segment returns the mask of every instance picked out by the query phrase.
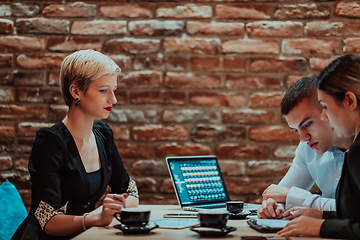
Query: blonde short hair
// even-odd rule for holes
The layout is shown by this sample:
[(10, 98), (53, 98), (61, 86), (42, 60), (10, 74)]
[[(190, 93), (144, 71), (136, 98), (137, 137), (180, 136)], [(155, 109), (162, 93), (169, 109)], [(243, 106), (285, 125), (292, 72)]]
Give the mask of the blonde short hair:
[(60, 71), (60, 82), (61, 92), (66, 104), (66, 105), (70, 106), (74, 100), (70, 92), (70, 86), (73, 85), (85, 93), (87, 90), (91, 82), (106, 74), (117, 74), (121, 72), (120, 67), (111, 59), (107, 56), (97, 51), (93, 50), (80, 50), (69, 55), (63, 60)]

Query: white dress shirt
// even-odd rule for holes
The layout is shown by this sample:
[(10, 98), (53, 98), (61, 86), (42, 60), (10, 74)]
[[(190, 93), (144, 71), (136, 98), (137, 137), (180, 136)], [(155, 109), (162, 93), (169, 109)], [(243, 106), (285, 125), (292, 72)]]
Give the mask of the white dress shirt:
[[(315, 150), (313, 150), (304, 142), (300, 142), (295, 152), (295, 157), (291, 166), (284, 178), (283, 178), (278, 185), (291, 188), (287, 196), (285, 206), (285, 210), (298, 206), (308, 207), (324, 211), (336, 211), (335, 196), (336, 188), (341, 175), (344, 158), (344, 152), (333, 145), (325, 154), (317, 154)], [(322, 192), (322, 196), (315, 194), (311, 194), (309, 191), (315, 182)]]

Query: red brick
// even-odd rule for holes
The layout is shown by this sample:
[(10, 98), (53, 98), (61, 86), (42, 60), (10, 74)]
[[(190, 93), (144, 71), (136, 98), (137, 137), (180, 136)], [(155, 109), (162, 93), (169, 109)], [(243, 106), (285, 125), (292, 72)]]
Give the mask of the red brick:
[(157, 88), (162, 87), (163, 83), (162, 82), (162, 72), (154, 71), (143, 71), (139, 72), (132, 72), (128, 74), (124, 75), (120, 75), (118, 79), (118, 88), (124, 88), (128, 89), (135, 88)]
[(244, 33), (244, 28), (245, 24), (243, 23), (239, 23), (233, 22), (229, 23), (215, 22), (204, 22), (188, 21), (186, 27), (187, 32), (191, 35), (207, 35), (228, 36), (242, 36)]
[(336, 56), (330, 55), (332, 56), (323, 56), (309, 57), (309, 63), (310, 69), (315, 70), (322, 70), (326, 67), (334, 60), (340, 56)]
[(80, 35), (125, 35), (127, 31), (127, 23), (126, 21), (122, 21), (98, 20), (93, 20), (91, 21), (74, 21), (71, 28), (71, 34)]
[(297, 147), (297, 145), (288, 145), (284, 146), (278, 146), (274, 151), (274, 157), (279, 158), (294, 158), (295, 156), (295, 151)]
[(207, 155), (211, 154), (211, 148), (208, 146), (200, 144), (190, 143), (178, 143), (175, 142), (171, 143), (165, 143), (157, 146), (155, 152), (156, 150), (156, 156), (160, 158), (164, 158), (170, 156), (179, 156), (184, 155), (182, 156), (201, 155)]
[(123, 55), (108, 55), (121, 69), (122, 71), (126, 71), (131, 70), (132, 66), (131, 59), (131, 57)]
[(112, 53), (124, 53), (139, 54), (143, 54), (156, 53), (159, 49), (160, 44), (160, 40), (158, 39), (138, 39), (130, 38), (124, 37), (126, 38), (116, 39), (112, 39), (106, 42), (103, 47), (104, 51)]
[(284, 72), (301, 71), (305, 71), (306, 67), (306, 61), (304, 58), (300, 57), (296, 58), (296, 57), (291, 58), (289, 57), (287, 58), (252, 58), (250, 64), (250, 71), (255, 72)]
[(270, 150), (268, 146), (256, 145), (247, 144), (231, 143), (223, 143), (221, 144), (215, 148), (215, 152), (216, 156), (220, 159), (265, 159), (269, 157), (270, 155)]
[(274, 40), (258, 40), (251, 39), (247, 40), (232, 40), (224, 41), (222, 45), (222, 49), (223, 53), (240, 53), (244, 54), (245, 53), (266, 54), (278, 54), (279, 52), (279, 45), (278, 41)]
[(307, 36), (311, 37), (315, 37), (342, 36), (356, 36), (360, 35), (360, 27), (358, 23), (356, 22), (339, 22), (321, 21), (317, 21), (315, 22), (308, 22), (305, 27), (305, 32)]
[(1, 105), (0, 103), (0, 118), (7, 119), (28, 119), (37, 120), (42, 119), (43, 121), (46, 117), (47, 113), (47, 107), (42, 105), (34, 105), (36, 104), (28, 105), (22, 105), (24, 106), (16, 105)]
[(242, 126), (230, 126), (214, 125), (198, 124), (196, 125), (195, 125), (191, 132), (191, 139), (195, 142), (209, 142), (228, 141), (232, 141), (241, 139), (245, 139), (246, 135), (246, 129)]
[(260, 177), (277, 176), (281, 177), (285, 175), (287, 172), (292, 163), (293, 162), (279, 161), (264, 160), (258, 161), (260, 160), (256, 160), (254, 161), (250, 161), (248, 162), (248, 166), (247, 175), (253, 177)]
[(127, 92), (125, 91), (116, 91), (115, 94), (115, 96), (117, 100), (117, 104), (125, 104), (127, 101)]
[(149, 145), (143, 145), (131, 143), (119, 143), (121, 144), (117, 144), (117, 146), (119, 153), (122, 158), (144, 158), (146, 159), (154, 157), (154, 147)]
[(50, 105), (49, 110), (49, 120), (54, 121), (52, 122), (57, 122), (65, 118), (66, 115), (68, 110), (68, 106), (66, 105)]
[(16, 100), (16, 92), (14, 88), (2, 88), (4, 87), (0, 88), (0, 102), (12, 102)]
[(28, 172), (28, 165), (29, 159), (29, 155), (19, 156), (20, 155), (16, 156), (15, 163), (14, 165), (16, 170), (24, 172)]
[(143, 92), (132, 92), (131, 95), (130, 100), (132, 104), (159, 104), (172, 105), (170, 104), (179, 105), (184, 105), (186, 102), (186, 97), (184, 92), (161, 91), (160, 91), (147, 91)]
[(175, 193), (174, 190), (174, 189), (171, 179), (165, 179), (163, 182), (161, 189), (162, 192), (167, 193)]
[(294, 84), (295, 82), (303, 77), (306, 77), (311, 75), (309, 74), (290, 74), (292, 75), (288, 75), (287, 84), (287, 86), (288, 88)]
[(356, 1), (351, 1), (353, 2), (337, 2), (335, 6), (334, 13), (336, 16), (347, 17), (360, 17), (360, 3)]
[(13, 21), (6, 19), (0, 19), (0, 33), (12, 33), (14, 28), (14, 24)]
[(251, 4), (247, 3), (249, 4), (233, 4), (229, 5), (219, 4), (215, 6), (215, 15), (217, 19), (270, 19), (272, 15), (272, 10), (270, 6), (271, 5), (259, 4)]
[(140, 160), (133, 163), (130, 172), (132, 175), (143, 176), (168, 176), (169, 173), (166, 165), (165, 161), (145, 160)]
[(238, 123), (243, 124), (241, 123), (260, 124), (272, 124), (276, 123), (278, 119), (278, 114), (274, 111), (257, 110), (249, 109), (243, 109), (235, 110), (229, 109), (225, 109), (223, 110), (222, 111), (222, 122), (226, 124), (229, 123)]
[(43, 123), (25, 122), (20, 122), (22, 123), (18, 123), (17, 129), (18, 127), (17, 135), (20, 137), (32, 137), (36, 136), (36, 131), (44, 127), (50, 127), (54, 124), (52, 123)]
[(167, 72), (167, 74), (165, 80), (165, 86), (169, 87), (170, 88), (177, 88), (175, 89), (182, 88), (209, 89), (213, 89), (220, 88), (221, 86), (221, 76), (215, 75), (193, 74), (195, 73), (181, 73)]
[(164, 59), (162, 54), (159, 54), (155, 56), (134, 56), (133, 59), (133, 66), (134, 70), (139, 71), (147, 70), (151, 70), (164, 71), (165, 69)]
[(0, 17), (9, 17), (13, 14), (12, 13), (11, 5), (7, 5), (3, 4), (4, 5), (0, 5)]
[(298, 133), (291, 129), (287, 126), (286, 127), (282, 126), (266, 126), (264, 127), (253, 127), (249, 129), (249, 137), (251, 140), (258, 141), (298, 141), (299, 137)]
[(96, 13), (96, 5), (94, 4), (88, 4), (81, 2), (74, 2), (76, 3), (60, 4), (51, 4), (45, 7), (42, 12), (44, 16), (49, 17), (95, 17)]
[(58, 86), (60, 85), (60, 81), (59, 79), (60, 75), (60, 71), (53, 71), (49, 73), (49, 78), (48, 83), (50, 86), (53, 85)]
[(24, 19), (17, 19), (16, 24), (17, 33), (26, 34), (26, 33), (53, 34), (65, 34), (69, 33), (70, 26), (69, 28), (70, 23), (69, 20), (64, 20), (52, 19), (42, 18), (34, 17), (36, 18)]
[(245, 94), (241, 93), (237, 93), (217, 92), (193, 92), (191, 93), (190, 94), (190, 100), (191, 104), (197, 105), (218, 106), (224, 106), (239, 107), (244, 105), (246, 100)]
[(7, 125), (1, 124), (0, 129), (0, 137), (4, 139), (10, 138), (14, 138), (15, 136), (15, 130), (14, 126), (10, 125)]
[(13, 55), (11, 54), (0, 54), (0, 68), (11, 68), (13, 65)]
[(23, 202), (27, 208), (30, 208), (31, 206), (31, 189), (20, 189), (18, 190), (21, 197), (23, 201)]
[(275, 107), (279, 107), (281, 103), (281, 101), (285, 93), (283, 92), (255, 92), (250, 95), (251, 107), (254, 108), (258, 108)]
[(128, 140), (130, 140), (130, 131), (128, 126), (124, 125), (113, 124), (109, 124), (112, 130), (114, 135), (114, 139), (117, 140), (123, 141)]
[(254, 76), (244, 75), (246, 76), (240, 75), (226, 75), (226, 87), (230, 89), (267, 89), (278, 90), (281, 88), (282, 84), (282, 78), (276, 77)]
[(160, 116), (160, 112), (159, 114), (156, 110), (148, 109), (150, 110), (143, 109), (145, 110), (138, 109), (140, 110), (134, 109), (115, 109), (117, 108), (113, 109), (108, 119), (109, 121), (121, 123), (155, 123), (159, 122)]
[(63, 52), (71, 52), (80, 50), (91, 49), (98, 51), (100, 51), (102, 47), (102, 41), (98, 38), (87, 38), (73, 37), (67, 38), (69, 37), (64, 37), (58, 38), (49, 38), (48, 41), (48, 49), (52, 51)]
[(360, 38), (347, 38), (343, 40), (344, 44), (343, 51), (345, 53), (360, 53)]
[(23, 71), (18, 71), (14, 72), (14, 85), (17, 86), (44, 86), (46, 83), (46, 73), (44, 72), (35, 72), (31, 71), (27, 72)]
[(229, 57), (192, 57), (191, 60), (191, 69), (194, 71), (228, 71), (241, 72), (245, 72), (246, 66), (246, 58), (240, 57), (233, 57), (227, 56)]
[(0, 37), (0, 51), (7, 52), (20, 52), (35, 51), (44, 50), (45, 48), (45, 38), (39, 37), (32, 37), (12, 36), (2, 36), (4, 37)]
[(280, 19), (324, 19), (329, 18), (331, 13), (331, 9), (329, 6), (323, 5), (318, 5), (314, 3), (300, 3), (298, 4), (289, 4), (279, 5), (275, 11), (274, 16), (275, 18)]
[(187, 70), (188, 60), (189, 59), (185, 56), (171, 55), (166, 55), (165, 58), (165, 67), (167, 71), (183, 71)]
[(129, 4), (119, 5), (101, 6), (100, 9), (101, 16), (105, 17), (116, 18), (130, 17), (131, 18), (148, 18), (153, 16), (152, 13), (152, 7), (150, 3), (143, 3), (141, 4)]
[(12, 160), (10, 156), (0, 156), (0, 171), (6, 170), (10, 170), (12, 166)]
[(165, 51), (168, 52), (185, 52), (198, 53), (213, 54), (220, 53), (221, 51), (221, 43), (219, 39), (215, 38), (198, 38), (180, 37), (182, 38), (176, 37), (168, 37), (164, 39), (163, 46)]
[(186, 140), (188, 137), (188, 132), (186, 128), (186, 127), (178, 125), (171, 126), (155, 125), (148, 125), (146, 126), (134, 126), (132, 129), (133, 137), (135, 141), (153, 141), (174, 140)]
[(21, 87), (23, 88), (17, 88), (18, 101), (22, 102), (39, 103), (43, 102), (52, 103), (64, 103), (64, 101), (60, 91), (60, 88), (56, 87), (57, 88), (27, 88)]
[(44, 54), (38, 53), (40, 54), (32, 54), (26, 55), (22, 54), (17, 57), (17, 65), (23, 68), (33, 68), (37, 69), (42, 68), (60, 68), (61, 64), (63, 60), (67, 55), (68, 54), (42, 53)]
[(315, 39), (288, 39), (282, 41), (282, 51), (283, 53), (294, 54), (315, 53), (325, 53), (323, 54), (338, 53), (339, 51), (339, 46), (337, 40), (333, 40)]
[(14, 80), (13, 75), (15, 75), (11, 72), (0, 72), (0, 85), (8, 85), (10, 86), (14, 84)]
[(296, 38), (303, 37), (303, 23), (299, 22), (292, 22), (288, 21), (284, 22), (276, 21), (261, 21), (257, 22), (253, 22), (246, 24), (246, 30), (249, 37), (287, 37), (292, 38), (292, 37)]
[(222, 175), (225, 176), (240, 176), (245, 174), (245, 171), (246, 167), (244, 162), (243, 161), (233, 160), (220, 160), (219, 162), (219, 166), (221, 170)]
[(184, 28), (184, 22), (182, 21), (168, 21), (148, 20), (145, 20), (141, 21), (135, 21), (129, 22), (128, 27), (130, 33), (135, 36), (170, 36), (174, 35), (178, 36), (179, 35), (183, 32)]
[(217, 111), (211, 112), (202, 110), (194, 109), (181, 109), (177, 110), (165, 109), (162, 118), (163, 122), (174, 122), (178, 123), (195, 122), (201, 121), (202, 122), (219, 122), (220, 118), (220, 116)]
[(163, 17), (168, 18), (210, 18), (213, 16), (212, 11), (212, 7), (207, 5), (197, 4), (185, 4), (181, 5), (175, 4), (169, 4), (165, 3), (167, 4), (161, 4), (156, 7), (155, 13), (155, 17), (159, 17), (159, 18)]
[(33, 17), (37, 15), (40, 11), (40, 9), (39, 5), (35, 4), (25, 3), (13, 3), (11, 8), (12, 12), (12, 15), (16, 17)]
[(136, 181), (137, 187), (139, 192), (143, 193), (144, 192), (148, 192), (157, 193), (157, 181), (154, 179), (150, 177), (147, 177), (143, 178), (132, 178)]

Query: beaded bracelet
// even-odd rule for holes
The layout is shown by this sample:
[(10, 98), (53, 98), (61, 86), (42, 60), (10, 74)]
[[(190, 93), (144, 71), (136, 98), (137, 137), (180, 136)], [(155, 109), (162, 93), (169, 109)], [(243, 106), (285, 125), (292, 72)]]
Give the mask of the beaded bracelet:
[(88, 229), (86, 227), (85, 224), (85, 218), (88, 214), (89, 216), (89, 213), (84, 213), (82, 217), (82, 226), (84, 231)]

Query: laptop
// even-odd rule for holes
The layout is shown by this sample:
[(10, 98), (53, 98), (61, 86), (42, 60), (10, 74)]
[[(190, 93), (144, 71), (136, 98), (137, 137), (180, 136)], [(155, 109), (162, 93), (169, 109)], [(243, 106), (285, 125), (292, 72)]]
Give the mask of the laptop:
[[(218, 161), (215, 155), (208, 155), (204, 156), (174, 156), (166, 158), (166, 162), (179, 204), (183, 210), (198, 211), (202, 209), (226, 209), (226, 201), (230, 200), (219, 166)], [(244, 210), (255, 211), (259, 208), (259, 204), (244, 203)]]

